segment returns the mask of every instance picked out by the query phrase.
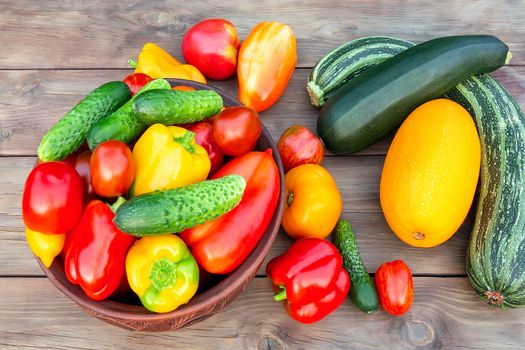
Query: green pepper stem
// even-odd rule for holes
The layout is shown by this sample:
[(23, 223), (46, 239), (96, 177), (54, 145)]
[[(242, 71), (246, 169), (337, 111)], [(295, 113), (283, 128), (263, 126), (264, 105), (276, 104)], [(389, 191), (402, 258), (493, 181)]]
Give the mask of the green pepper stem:
[(273, 297), (275, 301), (281, 301), (286, 299), (287, 297), (286, 292), (286, 288), (282, 286), (280, 287), (280, 292), (275, 293)]
[(175, 263), (166, 258), (161, 258), (161, 259), (154, 261), (151, 268), (149, 278), (153, 286), (158, 290), (163, 290), (174, 286), (177, 278), (177, 263)]
[(111, 205), (109, 205), (109, 206), (113, 213), (117, 213), (116, 212), (121, 205), (125, 202), (126, 202), (126, 199), (124, 197), (120, 196), (119, 196), (115, 202)]
[(191, 131), (188, 130), (184, 135), (175, 139), (178, 143), (184, 147), (188, 152), (193, 153), (195, 152), (192, 142), (194, 141), (195, 133)]
[(136, 61), (132, 59), (128, 59), (127, 63), (129, 63), (127, 64), (131, 66), (131, 67), (136, 69), (138, 65), (137, 61)]

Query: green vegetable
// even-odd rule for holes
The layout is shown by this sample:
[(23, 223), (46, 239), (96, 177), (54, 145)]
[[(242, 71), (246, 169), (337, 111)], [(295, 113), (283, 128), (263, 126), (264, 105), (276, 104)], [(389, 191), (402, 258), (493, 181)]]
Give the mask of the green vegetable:
[(148, 193), (137, 196), (122, 204), (117, 211), (114, 222), (121, 231), (138, 237), (180, 232), (186, 229), (215, 219), (231, 210), (238, 205), (242, 198), (246, 184), (244, 177), (237, 175), (230, 175), (214, 180), (210, 180), (179, 188)]
[(99, 120), (107, 116), (116, 110), (130, 98), (130, 93), (129, 89), (125, 83), (120, 81), (115, 81), (106, 83), (90, 92), (87, 96), (74, 107), (48, 131), (41, 141), (37, 151), (39, 159), (45, 162), (59, 160), (63, 159), (78, 149), (84, 142), (89, 129)]
[(403, 40), (386, 37), (364, 37), (349, 42), (337, 48), (322, 58), (314, 67), (311, 72), (307, 86), (307, 90), (312, 104), (317, 107), (322, 107), (326, 101), (330, 98), (347, 82), (351, 80), (365, 70), (413, 46), (413, 44)]
[(141, 120), (147, 125), (152, 125), (156, 123), (161, 123), (165, 125), (170, 125), (196, 122), (210, 117), (219, 113), (223, 106), (223, 102), (221, 96), (214, 91), (210, 90), (184, 91), (174, 90), (152, 90), (139, 95), (132, 104), (132, 109)]
[(371, 313), (377, 310), (379, 305), (378, 296), (374, 282), (368, 273), (361, 259), (355, 236), (348, 222), (344, 220), (339, 220), (336, 227), (333, 237), (333, 242), (343, 258), (343, 266), (349, 273), (351, 281), (351, 287), (349, 293), (351, 299), (358, 309), (366, 313)]
[(151, 81), (141, 88), (138, 93), (116, 111), (107, 117), (100, 120), (93, 125), (89, 130), (87, 137), (88, 146), (92, 150), (101, 143), (108, 140), (119, 140), (126, 143), (134, 141), (146, 127), (142, 121), (133, 113), (131, 106), (132, 102), (141, 94), (146, 91), (154, 89), (171, 89), (170, 83), (163, 78)]
[(336, 154), (347, 154), (355, 152), (370, 145), (394, 129), (417, 107), (425, 102), (441, 96), (472, 75), (492, 71), (507, 63), (510, 58), (508, 47), (496, 37), (484, 35), (473, 35), (438, 38), (412, 47), (389, 59), (368, 69), (342, 86), (333, 97), (322, 108), (317, 124), (318, 133), (329, 150)]
[[(524, 212), (525, 200), (525, 158), (525, 116), (512, 96), (487, 73), (468, 79), (449, 92), (447, 96), (467, 109), (473, 117), (477, 125), (482, 147), (482, 160), (480, 178), (481, 183), (475, 223), (467, 252), (467, 272), (470, 280), (477, 293), (491, 305), (509, 308), (525, 306), (525, 261), (524, 257), (525, 239), (525, 217), (519, 214)], [(365, 55), (359, 58), (361, 66), (373, 65), (374, 59)]]

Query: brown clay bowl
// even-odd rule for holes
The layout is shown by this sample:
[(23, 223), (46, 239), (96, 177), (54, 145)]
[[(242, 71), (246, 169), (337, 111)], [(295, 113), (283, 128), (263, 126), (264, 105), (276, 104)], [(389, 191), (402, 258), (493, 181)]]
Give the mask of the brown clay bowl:
[[(280, 194), (279, 201), (267, 230), (246, 260), (233, 272), (216, 281), (207, 289), (199, 291), (188, 303), (169, 313), (161, 314), (151, 313), (137, 303), (133, 304), (122, 300), (106, 300), (97, 302), (88, 298), (78, 286), (72, 284), (67, 280), (63, 268), (63, 262), (58, 256), (49, 269), (45, 268), (37, 258), (40, 266), (51, 282), (64, 294), (83, 308), (88, 313), (113, 325), (132, 330), (150, 331), (155, 332), (173, 330), (201, 321), (220, 311), (245, 289), (252, 280), (269, 251), (279, 230), (284, 206), (284, 175), (282, 165), (276, 145), (268, 131), (263, 126), (261, 135), (257, 143), (256, 150), (271, 148), (280, 173)], [(228, 93), (212, 86), (184, 80), (170, 80), (171, 86), (180, 85), (192, 86), (196, 89), (213, 89), (221, 95), (226, 106), (240, 105), (239, 101)]]

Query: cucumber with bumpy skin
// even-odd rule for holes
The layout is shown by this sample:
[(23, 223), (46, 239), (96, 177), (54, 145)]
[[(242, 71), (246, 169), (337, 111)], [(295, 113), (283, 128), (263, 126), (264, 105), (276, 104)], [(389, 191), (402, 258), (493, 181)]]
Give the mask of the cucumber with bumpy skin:
[(127, 85), (121, 81), (114, 81), (106, 83), (90, 92), (87, 96), (74, 107), (48, 131), (41, 141), (37, 151), (39, 159), (44, 162), (59, 160), (63, 159), (78, 149), (86, 139), (86, 136), (90, 128), (98, 121), (112, 113), (130, 99), (130, 91)]
[(377, 310), (379, 305), (379, 301), (377, 291), (374, 282), (368, 273), (361, 259), (355, 236), (348, 222), (344, 220), (339, 220), (333, 235), (333, 242), (343, 258), (343, 267), (348, 271), (351, 281), (351, 287), (349, 293), (351, 299), (358, 309), (366, 313), (371, 313)]
[(120, 206), (115, 215), (114, 222), (121, 231), (139, 237), (181, 232), (186, 229), (213, 220), (235, 208), (241, 200), (246, 186), (245, 178), (238, 175), (229, 175), (215, 180), (210, 180), (179, 188), (159, 191), (143, 194), (133, 198)]
[(215, 115), (220, 112), (223, 106), (223, 101), (221, 96), (214, 91), (210, 90), (182, 91), (178, 90), (150, 90), (138, 96), (132, 103), (132, 109), (142, 122), (148, 126), (158, 123), (166, 125), (171, 125), (197, 122)]
[(317, 107), (322, 107), (326, 101), (334, 95), (341, 86), (372, 66), (376, 65), (393, 56), (413, 46), (410, 42), (396, 38), (371, 36), (357, 39), (344, 44), (326, 55), (315, 65), (311, 72), (307, 86), (307, 90), (312, 104)]
[(141, 133), (145, 129), (146, 125), (136, 116), (132, 110), (131, 105), (135, 98), (146, 91), (156, 89), (171, 89), (171, 85), (167, 80), (160, 78), (149, 82), (138, 91), (137, 94), (117, 110), (107, 117), (100, 120), (91, 127), (87, 135), (87, 140), (89, 148), (93, 151), (97, 145), (108, 140), (119, 140), (125, 143), (129, 143), (135, 140)]

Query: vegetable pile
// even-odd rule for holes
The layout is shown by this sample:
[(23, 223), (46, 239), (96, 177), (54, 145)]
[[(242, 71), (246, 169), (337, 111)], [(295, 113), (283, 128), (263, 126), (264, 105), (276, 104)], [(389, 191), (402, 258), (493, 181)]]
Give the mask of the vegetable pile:
[[(122, 81), (108, 82), (93, 90), (46, 133), (38, 149), (39, 162), (26, 179), (22, 207), (28, 245), (47, 268), (61, 252), (67, 278), (93, 300), (120, 297), (133, 290), (148, 311), (167, 313), (188, 302), (198, 292), (200, 273), (227, 274), (239, 267), (254, 249), (270, 223), (279, 199), (279, 172), (270, 150), (254, 151), (262, 129), (258, 113), (276, 104), (289, 82), (297, 60), (295, 36), (288, 25), (266, 21), (255, 26), (242, 44), (232, 23), (221, 19), (208, 19), (190, 28), (181, 42), (185, 65), (154, 43), (145, 44), (136, 61), (129, 61), (136, 71)], [(368, 37), (350, 41), (326, 55), (313, 68), (306, 88), (313, 106), (321, 107), (316, 134), (299, 124), (286, 129), (276, 145), (285, 170), (283, 229), (295, 241), (283, 255), (271, 259), (266, 268), (278, 301), (282, 301), (290, 317), (305, 324), (319, 321), (341, 306), (347, 295), (361, 312), (372, 313), (381, 307), (394, 317), (408, 313), (414, 298), (412, 274), (405, 261), (384, 262), (371, 277), (363, 263), (355, 234), (348, 221), (342, 218), (343, 200), (333, 176), (321, 165), (326, 148), (336, 155), (358, 152), (399, 127), (387, 153), (381, 177), (380, 202), (387, 224), (400, 239), (411, 246), (430, 248), (448, 241), (463, 223), (473, 202), (479, 177), (480, 181), (476, 219), (467, 254), (467, 272), (476, 292), (491, 305), (506, 307), (525, 306), (525, 260), (522, 255), (525, 238), (525, 220), (522, 214), (525, 198), (525, 116), (511, 95), (488, 74), (509, 62), (511, 56), (507, 46), (496, 37), (485, 35), (442, 37), (416, 45), (398, 38)], [(237, 73), (241, 106), (225, 107), (221, 95), (212, 90), (170, 85), (166, 78), (178, 78), (206, 83), (206, 79), (228, 79)]]

